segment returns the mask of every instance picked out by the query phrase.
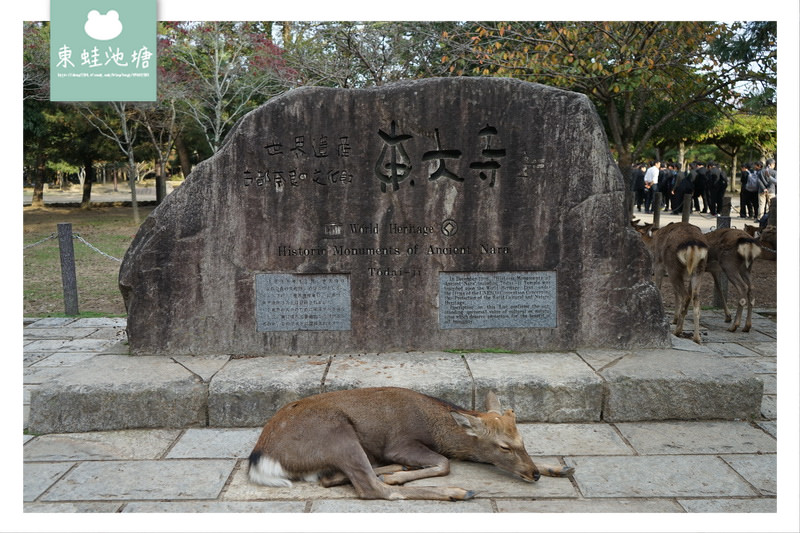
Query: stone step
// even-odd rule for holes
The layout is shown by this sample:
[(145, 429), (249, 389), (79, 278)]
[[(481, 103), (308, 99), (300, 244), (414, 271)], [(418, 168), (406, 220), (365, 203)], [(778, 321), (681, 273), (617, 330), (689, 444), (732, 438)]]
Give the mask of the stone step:
[(620, 422), (653, 420), (748, 419), (759, 418), (764, 384), (752, 371), (706, 347), (675, 338), (671, 349), (624, 351), (588, 349), (561, 353), (463, 353), (429, 352), (236, 358), (226, 356), (129, 356), (124, 345), (76, 364), (31, 392), (29, 432), (34, 434), (97, 431), (133, 428), (259, 427), (285, 403), (323, 391), (376, 386), (396, 386), (412, 388), (468, 408), (482, 409), (484, 392), (494, 389), (504, 407), (514, 408), (519, 422)]

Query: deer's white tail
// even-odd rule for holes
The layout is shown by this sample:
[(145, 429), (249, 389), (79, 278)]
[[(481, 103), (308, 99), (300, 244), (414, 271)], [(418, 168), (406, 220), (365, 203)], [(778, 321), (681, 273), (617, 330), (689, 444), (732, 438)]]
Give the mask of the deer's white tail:
[(279, 462), (255, 450), (249, 457), (249, 469), (248, 473), (250, 481), (257, 484), (274, 487), (291, 487), (292, 483), (289, 478), (288, 474), (283, 469)]
[(758, 245), (755, 240), (745, 239), (740, 239), (737, 249), (737, 253), (745, 261), (745, 267), (749, 270), (755, 260), (761, 253), (761, 249)]
[(678, 248), (676, 255), (679, 261), (686, 266), (687, 273), (691, 276), (701, 262), (707, 259), (708, 253), (708, 248), (706, 244), (695, 241), (688, 241)]

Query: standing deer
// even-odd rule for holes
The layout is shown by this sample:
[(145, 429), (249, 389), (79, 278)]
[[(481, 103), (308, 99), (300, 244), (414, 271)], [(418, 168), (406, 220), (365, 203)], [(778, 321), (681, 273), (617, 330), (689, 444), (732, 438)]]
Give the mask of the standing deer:
[(351, 483), (361, 499), (407, 499), (466, 500), (474, 497), (475, 491), (452, 487), (407, 487), (397, 486), (413, 480), (449, 474), (449, 458), (492, 464), (528, 482), (538, 481), (541, 473), (550, 476), (569, 476), (575, 469), (559, 466), (537, 468), (527, 453), (515, 423), (515, 415), (510, 409), (503, 412), (494, 392), (487, 393), (485, 413), (464, 409), (438, 399), (404, 388), (380, 387), (329, 392), (305, 398), (282, 407), (266, 424), (249, 459), (249, 479), (255, 483), (270, 486), (291, 487), (291, 480), (319, 481), (325, 487)]
[(722, 298), (726, 322), (731, 322), (731, 315), (720, 282), (720, 273), (723, 271), (738, 293), (737, 309), (735, 318), (728, 331), (734, 332), (740, 324), (744, 306), (747, 305), (747, 316), (742, 332), (749, 332), (752, 322), (751, 318), (754, 302), (751, 294), (752, 286), (750, 274), (753, 263), (759, 256), (761, 252), (758, 242), (745, 231), (732, 228), (721, 228), (705, 235), (710, 248), (706, 270), (712, 274), (716, 288)]
[[(691, 302), (694, 313), (694, 342), (701, 344), (699, 331), (700, 311), (699, 292), (708, 257), (709, 247), (701, 230), (696, 226), (682, 222), (670, 224), (656, 231), (643, 233), (643, 238), (652, 254), (654, 262), (654, 273), (656, 285), (660, 293), (664, 275), (666, 273), (674, 290), (676, 307), (674, 321), (676, 326), (674, 332), (676, 336), (682, 334), (684, 320)], [(685, 284), (689, 281), (688, 290)]]

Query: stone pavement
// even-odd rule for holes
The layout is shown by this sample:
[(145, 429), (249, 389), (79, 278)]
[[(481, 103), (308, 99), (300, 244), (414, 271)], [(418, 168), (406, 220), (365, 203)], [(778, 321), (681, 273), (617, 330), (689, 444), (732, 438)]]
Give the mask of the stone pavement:
[[(136, 397), (137, 364), (148, 364), (125, 354), (124, 319), (84, 318), (54, 318), (24, 321), (24, 512), (29, 513), (238, 513), (242, 512), (311, 513), (777, 513), (777, 327), (774, 311), (760, 309), (750, 334), (724, 332), (722, 317), (714, 311), (703, 312), (704, 346), (674, 338), (675, 349), (636, 354), (594, 350), (565, 354), (431, 354), (394, 354), (285, 359), (283, 368), (260, 374), (254, 370), (272, 358), (237, 359), (221, 356), (194, 360), (190, 357), (161, 358), (149, 378), (156, 392)], [(375, 385), (413, 385), (426, 392), (442, 392), (469, 407), (477, 390), (496, 388), (501, 401), (515, 406), (529, 453), (540, 462), (560, 462), (577, 467), (572, 478), (543, 478), (529, 485), (485, 465), (455, 462), (450, 476), (413, 482), (420, 485), (452, 485), (478, 490), (477, 498), (464, 503), (359, 501), (349, 486), (325, 489), (311, 483), (296, 483), (292, 489), (253, 486), (246, 479), (246, 460), (265, 420), (278, 402), (320, 391), (320, 387), (342, 388)], [(718, 418), (690, 407), (681, 421), (682, 408), (614, 406), (614, 400), (641, 402), (639, 389), (649, 389), (662, 404), (660, 388), (676, 390), (673, 402), (716, 401), (714, 390), (753, 382), (759, 382), (760, 408), (745, 420), (729, 412)], [(675, 359), (686, 366), (686, 374), (718, 373), (720, 382), (693, 386), (668, 378), (663, 385), (643, 368), (655, 364), (655, 374), (681, 373), (662, 361)], [(181, 411), (183, 415), (148, 429), (145, 418), (114, 416), (113, 411)], [(523, 358), (545, 375), (544, 384), (507, 382), (507, 374), (525, 374)], [(464, 391), (444, 384), (441, 376), (464, 371), (470, 384)], [(199, 407), (188, 400), (197, 386), (206, 395)], [(107, 427), (103, 431), (81, 429), (82, 418)], [(692, 358), (712, 360), (710, 370), (690, 365)], [(770, 522), (774, 515), (760, 515), (751, 532)], [(156, 398), (170, 389), (182, 391), (187, 397)], [(59, 402), (85, 411), (69, 413), (52, 405)], [(271, 396), (251, 376), (270, 380)], [(535, 421), (537, 405), (546, 410), (545, 421)], [(603, 399), (596, 415), (593, 400), (598, 390)], [(621, 393), (613, 384), (637, 384)], [(471, 520), (461, 531), (487, 523)], [(548, 359), (560, 355), (560, 365)], [(92, 367), (100, 371), (86, 378)], [(230, 384), (243, 381), (237, 391)]]

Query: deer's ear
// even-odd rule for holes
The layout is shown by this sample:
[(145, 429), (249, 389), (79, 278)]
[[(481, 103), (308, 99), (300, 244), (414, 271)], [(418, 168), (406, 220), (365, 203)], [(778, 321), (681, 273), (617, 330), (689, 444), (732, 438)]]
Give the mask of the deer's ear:
[(487, 412), (495, 412), (498, 414), (502, 414), (502, 408), (498, 399), (496, 395), (493, 391), (488, 391), (485, 398), (485, 404)]
[(482, 421), (478, 418), (467, 414), (454, 411), (450, 411), (450, 414), (459, 426), (465, 428), (468, 435), (477, 437), (480, 431), (484, 426)]

